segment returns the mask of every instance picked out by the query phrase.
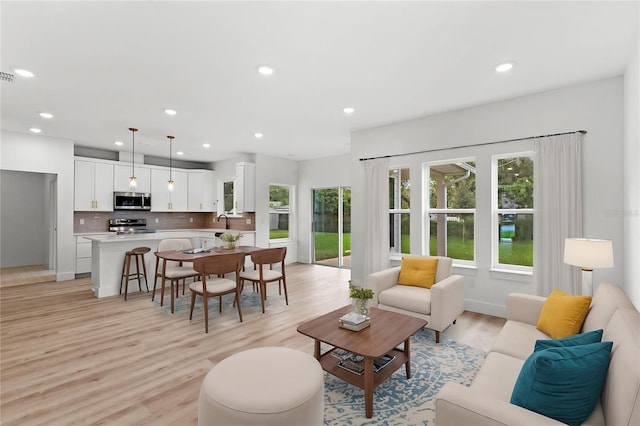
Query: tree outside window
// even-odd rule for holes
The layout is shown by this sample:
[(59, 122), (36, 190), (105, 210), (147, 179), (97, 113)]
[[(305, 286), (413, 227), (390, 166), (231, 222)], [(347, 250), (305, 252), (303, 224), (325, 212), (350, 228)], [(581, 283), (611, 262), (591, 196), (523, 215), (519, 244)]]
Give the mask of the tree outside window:
[(533, 216), (534, 212), (533, 185), (534, 162), (531, 152), (522, 154), (510, 154), (506, 156), (494, 156), (493, 160), (494, 172), (494, 217), (496, 225), (494, 229), (494, 266), (512, 269), (530, 269), (533, 265)]
[(475, 258), (475, 218), (476, 196), (476, 176), (475, 161), (467, 160), (461, 160), (456, 162), (442, 163), (432, 163), (427, 166), (426, 173), (429, 178), (429, 206), (427, 210), (429, 225), (428, 239), (429, 243), (429, 251), (430, 255), (447, 256), (462, 262), (473, 263)]

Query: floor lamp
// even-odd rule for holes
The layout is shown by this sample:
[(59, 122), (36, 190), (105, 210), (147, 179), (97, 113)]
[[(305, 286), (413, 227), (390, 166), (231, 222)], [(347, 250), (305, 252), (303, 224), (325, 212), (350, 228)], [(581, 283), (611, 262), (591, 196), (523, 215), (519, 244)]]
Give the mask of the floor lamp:
[(592, 280), (592, 270), (598, 268), (610, 268), (614, 266), (612, 241), (607, 240), (580, 238), (566, 238), (564, 250), (564, 263), (571, 265), (580, 267), (582, 271), (582, 295), (592, 295), (593, 291)]

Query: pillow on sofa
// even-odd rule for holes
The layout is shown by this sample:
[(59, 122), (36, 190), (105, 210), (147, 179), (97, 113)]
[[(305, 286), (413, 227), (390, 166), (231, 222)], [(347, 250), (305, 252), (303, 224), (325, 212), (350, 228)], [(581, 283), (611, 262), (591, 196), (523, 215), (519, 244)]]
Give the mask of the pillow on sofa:
[(438, 259), (437, 258), (415, 257), (403, 257), (402, 259), (400, 272), (397, 284), (402, 285), (416, 286), (429, 289), (434, 285)]
[(555, 339), (570, 336), (579, 332), (590, 307), (592, 296), (578, 296), (570, 295), (556, 288), (547, 298), (542, 308), (537, 324), (537, 329)]
[(580, 346), (549, 348), (532, 353), (524, 363), (514, 387), (510, 402), (514, 404), (570, 425), (580, 425), (587, 419), (595, 407), (600, 396), (608, 368), (612, 342), (600, 342)]
[(600, 329), (563, 338), (547, 340), (536, 340), (535, 345), (534, 352), (540, 350), (547, 349), (553, 347), (569, 347), (601, 342), (604, 329)]

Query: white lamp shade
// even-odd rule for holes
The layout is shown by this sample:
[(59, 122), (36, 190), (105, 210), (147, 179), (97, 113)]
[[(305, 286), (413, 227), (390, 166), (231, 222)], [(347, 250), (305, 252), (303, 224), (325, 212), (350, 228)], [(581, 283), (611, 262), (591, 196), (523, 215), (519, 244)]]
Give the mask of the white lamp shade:
[(565, 238), (564, 263), (580, 267), (586, 269), (609, 268), (614, 266), (613, 252), (612, 245), (612, 241), (606, 240), (579, 238)]

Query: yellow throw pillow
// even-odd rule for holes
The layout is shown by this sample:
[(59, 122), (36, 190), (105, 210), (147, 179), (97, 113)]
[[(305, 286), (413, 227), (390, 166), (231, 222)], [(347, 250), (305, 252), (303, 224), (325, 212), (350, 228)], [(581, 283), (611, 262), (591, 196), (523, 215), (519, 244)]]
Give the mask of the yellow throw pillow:
[(580, 331), (585, 318), (589, 310), (592, 298), (591, 296), (578, 296), (570, 295), (556, 288), (548, 297), (544, 304), (539, 317), (537, 325), (537, 329), (545, 333), (554, 339), (561, 338), (577, 334)]
[(438, 259), (436, 258), (412, 257), (403, 257), (402, 260), (400, 273), (398, 279), (398, 285), (405, 285), (416, 286), (429, 289), (434, 285)]

